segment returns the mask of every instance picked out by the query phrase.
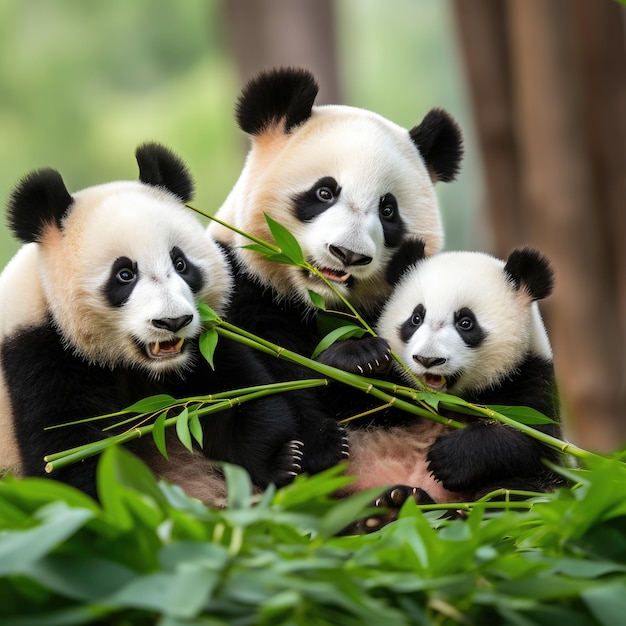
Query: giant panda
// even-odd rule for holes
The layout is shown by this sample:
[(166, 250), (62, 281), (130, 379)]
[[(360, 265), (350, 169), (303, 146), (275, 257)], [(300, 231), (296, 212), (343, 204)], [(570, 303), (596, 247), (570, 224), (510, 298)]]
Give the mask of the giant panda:
[[(455, 179), (462, 154), (461, 132), (449, 113), (433, 108), (416, 127), (406, 129), (371, 111), (340, 105), (312, 106), (319, 88), (315, 79), (306, 69), (281, 68), (263, 72), (246, 84), (235, 108), (239, 127), (251, 137), (251, 146), (242, 173), (216, 217), (235, 229), (214, 222), (209, 229), (226, 248), (234, 266), (235, 286), (228, 312), (229, 321), (298, 353), (310, 357), (322, 336), (309, 289), (324, 297), (328, 309), (343, 309), (340, 299), (317, 277), (300, 268), (272, 261), (243, 246), (251, 243), (242, 232), (272, 242), (265, 215), (285, 226), (297, 239), (305, 256), (370, 323), (392, 289), (386, 274), (391, 267), (412, 260), (414, 245), (430, 256), (443, 246), (443, 232), (434, 183)], [(322, 395), (315, 390), (292, 395), (290, 399), (301, 418), (299, 438), (305, 443), (302, 470), (311, 474), (346, 458), (345, 433), (329, 411)], [(309, 378), (311, 372), (268, 356), (265, 361), (277, 379)], [(378, 352), (377, 338), (362, 341)]]
[[(530, 406), (553, 421), (534, 427), (554, 437), (561, 438), (560, 411), (550, 343), (536, 301), (549, 296), (553, 287), (553, 271), (547, 259), (530, 247), (512, 250), (506, 262), (480, 252), (444, 252), (422, 260), (406, 271), (384, 307), (376, 327), (380, 337), (384, 337), (408, 370), (395, 363), (395, 381), (415, 388), (415, 376), (424, 388), (455, 395), (478, 405)], [(501, 423), (454, 414), (454, 419), (467, 421), (466, 427), (457, 430), (397, 409), (387, 409), (350, 422), (350, 459), (347, 473), (357, 478), (344, 492), (349, 493), (372, 487), (393, 486), (378, 502), (386, 506), (399, 506), (411, 495), (420, 503), (472, 501), (498, 488), (544, 491), (554, 488), (562, 479), (543, 462), (559, 463), (559, 453), (525, 434)], [(334, 403), (338, 419), (374, 406), (372, 402), (340, 388)]]
[[(197, 304), (202, 301), (223, 314), (233, 283), (225, 255), (184, 203), (190, 200), (194, 184), (182, 160), (160, 144), (147, 143), (136, 149), (140, 180), (111, 182), (70, 193), (58, 171), (46, 168), (29, 174), (15, 187), (8, 204), (9, 227), (24, 244), (0, 276), (0, 390), (2, 463), (27, 476), (45, 476), (43, 456), (102, 438), (103, 432), (91, 424), (44, 430), (48, 426), (118, 411), (145, 397), (162, 393), (182, 398), (273, 382), (252, 350), (226, 339), (220, 339), (214, 356), (215, 372), (199, 354), (198, 338), (202, 329)], [(221, 474), (207, 459), (229, 461), (245, 467), (258, 487), (289, 482), (298, 470), (295, 415), (281, 396), (273, 396), (236, 407), (203, 420), (203, 454), (189, 454), (175, 436), (169, 444), (169, 464), (157, 451), (151, 437), (128, 444), (160, 476), (178, 484), (208, 504), (221, 504), (225, 491)], [(95, 495), (95, 457), (51, 473), (57, 478)]]

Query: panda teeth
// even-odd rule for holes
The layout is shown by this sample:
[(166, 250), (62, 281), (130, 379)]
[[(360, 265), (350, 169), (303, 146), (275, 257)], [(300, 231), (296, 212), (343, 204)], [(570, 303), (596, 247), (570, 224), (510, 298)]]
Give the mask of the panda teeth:
[(173, 341), (161, 342), (157, 341), (148, 345), (148, 354), (153, 358), (163, 358), (177, 356), (181, 351), (184, 342), (184, 338), (177, 338), (175, 342)]

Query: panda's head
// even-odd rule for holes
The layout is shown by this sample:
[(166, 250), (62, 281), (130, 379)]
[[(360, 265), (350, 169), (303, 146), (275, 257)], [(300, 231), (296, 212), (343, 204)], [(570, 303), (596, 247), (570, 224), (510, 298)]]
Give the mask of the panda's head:
[(483, 391), (496, 385), (515, 370), (530, 355), (552, 360), (551, 349), (536, 302), (550, 294), (553, 286), (553, 273), (547, 260), (534, 250), (523, 248), (512, 251), (506, 263), (486, 254), (475, 252), (449, 252), (436, 255), (419, 262), (404, 275), (383, 310), (378, 325), (378, 333), (389, 341), (391, 346), (413, 373), (429, 387), (462, 396), (467, 393)]
[[(434, 182), (454, 180), (462, 154), (461, 135), (456, 124), (446, 112), (437, 109), (430, 111), (421, 123), (409, 131), (372, 112), (354, 107), (333, 105), (312, 107), (319, 87), (311, 74), (304, 70), (281, 69), (260, 74), (245, 87), (238, 103), (237, 116), (240, 128), (251, 136), (252, 146), (240, 178), (218, 214), (221, 219), (244, 231), (266, 240), (273, 241), (264, 218), (265, 213), (286, 227), (298, 240), (308, 261), (322, 272), (352, 304), (366, 307), (380, 304), (391, 290), (385, 276), (386, 267), (403, 241), (423, 239), (426, 256), (439, 251), (444, 241)], [(298, 268), (265, 260), (256, 252), (239, 250), (240, 259), (251, 274), (285, 298), (298, 298), (308, 303), (307, 289), (321, 293), (331, 304), (337, 299), (321, 280)], [(247, 239), (219, 226), (212, 226), (212, 230), (221, 241), (239, 246), (250, 244)]]
[(140, 368), (152, 374), (188, 367), (194, 355), (189, 340), (199, 336), (200, 324), (197, 302), (204, 301), (219, 311), (223, 309), (231, 280), (223, 254), (185, 204), (191, 197), (193, 184), (184, 164), (168, 150), (156, 144), (144, 144), (136, 152), (140, 173), (140, 180), (107, 183), (70, 194), (58, 172), (50, 169), (38, 170), (25, 177), (12, 193), (8, 209), (9, 224), (15, 235), (24, 242), (36, 242), (38, 247), (39, 275), (45, 297), (47, 312), (69, 348), (88, 361), (111, 367), (123, 366)]

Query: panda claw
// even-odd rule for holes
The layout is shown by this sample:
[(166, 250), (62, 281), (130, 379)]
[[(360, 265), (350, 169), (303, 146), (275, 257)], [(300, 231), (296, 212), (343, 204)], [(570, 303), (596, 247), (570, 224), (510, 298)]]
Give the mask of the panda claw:
[(364, 374), (364, 372), (363, 368), (359, 365), (356, 366), (360, 373), (363, 374)]

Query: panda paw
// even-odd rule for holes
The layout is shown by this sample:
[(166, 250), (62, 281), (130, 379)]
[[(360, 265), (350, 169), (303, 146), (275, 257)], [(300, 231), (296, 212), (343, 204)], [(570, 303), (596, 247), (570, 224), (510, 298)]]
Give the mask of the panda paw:
[(391, 365), (391, 354), (389, 344), (385, 339), (378, 337), (365, 337), (358, 339), (350, 339), (336, 342), (321, 353), (317, 359), (321, 363), (335, 367), (351, 373), (369, 376), (384, 376), (389, 372)]
[(412, 499), (418, 504), (433, 504), (434, 502), (428, 493), (419, 487), (412, 487), (405, 485), (397, 485), (384, 492), (372, 502), (371, 506), (375, 508), (386, 509), (379, 513), (357, 520), (342, 531), (341, 534), (345, 535), (352, 534), (368, 534), (376, 531), (393, 521), (397, 519), (400, 510), (407, 500)]
[(278, 453), (272, 458), (272, 477), (271, 481), (278, 487), (284, 486), (292, 482), (295, 477), (302, 472), (302, 467), (304, 452), (304, 445), (302, 441), (296, 440), (291, 440), (284, 444)]

